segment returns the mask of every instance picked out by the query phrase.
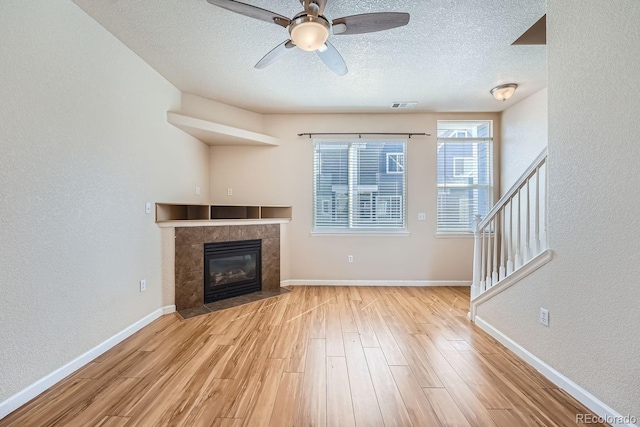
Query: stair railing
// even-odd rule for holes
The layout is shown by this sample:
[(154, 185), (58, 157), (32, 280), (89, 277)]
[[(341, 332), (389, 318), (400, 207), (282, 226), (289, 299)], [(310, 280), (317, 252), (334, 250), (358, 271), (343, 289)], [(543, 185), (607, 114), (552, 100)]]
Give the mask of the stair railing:
[(473, 299), (499, 283), (543, 251), (548, 248), (546, 188), (547, 168), (547, 152), (545, 148), (508, 192), (498, 201), (484, 219), (476, 215), (474, 250), (473, 283), (470, 297)]

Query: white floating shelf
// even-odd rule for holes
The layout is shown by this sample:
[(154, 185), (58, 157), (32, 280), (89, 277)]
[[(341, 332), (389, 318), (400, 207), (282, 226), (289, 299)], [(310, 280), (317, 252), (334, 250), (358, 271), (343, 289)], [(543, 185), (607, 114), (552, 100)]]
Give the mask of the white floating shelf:
[(229, 126), (205, 120), (195, 118), (172, 112), (167, 112), (167, 121), (173, 125), (186, 132), (208, 145), (231, 146), (241, 145), (252, 146), (279, 146), (279, 140), (270, 136)]

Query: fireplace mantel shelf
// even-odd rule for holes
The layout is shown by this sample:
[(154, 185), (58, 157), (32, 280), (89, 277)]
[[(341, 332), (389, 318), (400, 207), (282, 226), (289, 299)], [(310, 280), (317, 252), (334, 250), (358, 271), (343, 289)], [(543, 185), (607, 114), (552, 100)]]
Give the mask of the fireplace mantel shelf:
[(264, 219), (240, 219), (218, 220), (182, 220), (158, 222), (157, 225), (162, 228), (189, 227), (214, 226), (248, 225), (279, 224), (284, 224), (288, 223), (292, 220), (288, 218), (266, 218)]

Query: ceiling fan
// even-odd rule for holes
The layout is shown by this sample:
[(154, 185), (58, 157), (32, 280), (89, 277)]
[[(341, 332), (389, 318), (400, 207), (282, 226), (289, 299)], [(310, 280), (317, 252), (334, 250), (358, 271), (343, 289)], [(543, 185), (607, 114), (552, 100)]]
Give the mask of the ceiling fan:
[(232, 0), (206, 0), (211, 4), (239, 14), (275, 24), (287, 29), (291, 37), (267, 53), (254, 67), (260, 69), (267, 67), (295, 47), (308, 51), (315, 51), (328, 68), (338, 75), (343, 76), (349, 71), (341, 55), (331, 43), (327, 41), (330, 31), (335, 35), (360, 34), (381, 31), (403, 26), (408, 24), (410, 17), (409, 13), (390, 12), (359, 14), (334, 19), (330, 21), (323, 15), (327, 0), (300, 0), (304, 10), (296, 15), (291, 19), (273, 12), (251, 5)]

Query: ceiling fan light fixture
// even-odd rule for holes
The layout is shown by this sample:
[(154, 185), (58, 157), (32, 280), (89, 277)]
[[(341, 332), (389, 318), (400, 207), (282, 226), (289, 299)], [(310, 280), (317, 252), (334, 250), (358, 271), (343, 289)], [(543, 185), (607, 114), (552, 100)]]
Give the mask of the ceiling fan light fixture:
[(321, 17), (304, 16), (294, 20), (289, 27), (290, 36), (295, 45), (301, 49), (307, 51), (315, 51), (321, 48), (325, 43), (329, 35), (329, 23)]
[(277, 13), (235, 0), (207, 0), (207, 2), (217, 7), (258, 20), (275, 24), (288, 30), (290, 38), (269, 51), (254, 67), (258, 69), (264, 68), (283, 56), (294, 47), (307, 51), (315, 51), (324, 64), (338, 76), (344, 76), (348, 71), (345, 61), (335, 47), (327, 40), (332, 29), (334, 34), (362, 34), (383, 31), (404, 26), (409, 23), (410, 17), (409, 13), (393, 12), (384, 12), (357, 14), (334, 19), (330, 22), (323, 14), (328, 0), (299, 0), (304, 9), (291, 19)]
[(491, 89), (490, 92), (496, 100), (501, 101), (505, 101), (511, 97), (514, 93), (518, 85), (514, 83), (506, 84), (497, 86)]

